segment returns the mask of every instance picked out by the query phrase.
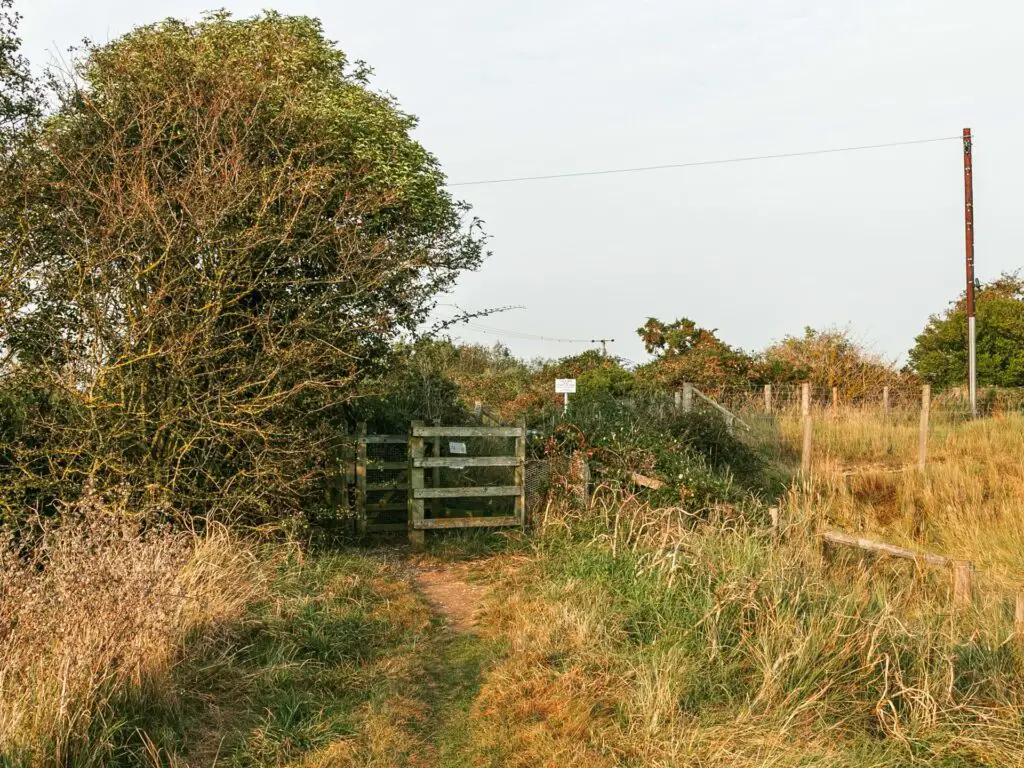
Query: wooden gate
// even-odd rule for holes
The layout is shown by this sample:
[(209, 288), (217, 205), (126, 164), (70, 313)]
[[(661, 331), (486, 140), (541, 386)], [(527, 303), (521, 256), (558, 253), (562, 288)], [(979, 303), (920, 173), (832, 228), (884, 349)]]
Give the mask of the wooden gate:
[(408, 458), (408, 445), (409, 439), (407, 435), (367, 435), (365, 422), (359, 426), (356, 444), (356, 525), (358, 533), (407, 530), (408, 524), (408, 504), (407, 500), (409, 463)]
[[(477, 527), (523, 526), (525, 511), (525, 472), (526, 432), (525, 423), (515, 427), (453, 426), (428, 426), (421, 422), (413, 422), (408, 444), (408, 481), (409, 539), (412, 546), (423, 546), (426, 530)], [(440, 481), (441, 469), (509, 467), (513, 469), (513, 485), (474, 485), (455, 487), (442, 487)], [(441, 438), (501, 438), (514, 440), (514, 454), (477, 456), (465, 455), (441, 456)], [(498, 497), (510, 497), (514, 499), (513, 513), (509, 515), (469, 516), (446, 516), (442, 509), (443, 500), (458, 499), (492, 499)], [(425, 487), (425, 469), (432, 469), (432, 487)], [(426, 457), (426, 438), (432, 438), (433, 456)], [(432, 515), (427, 517), (426, 500), (434, 500), (431, 509)]]

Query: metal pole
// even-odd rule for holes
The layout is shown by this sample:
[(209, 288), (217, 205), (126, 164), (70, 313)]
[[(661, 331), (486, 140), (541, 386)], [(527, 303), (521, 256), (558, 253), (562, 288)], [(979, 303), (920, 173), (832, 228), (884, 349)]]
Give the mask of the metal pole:
[(569, 398), (568, 391), (562, 394), (564, 399), (563, 410), (563, 415), (567, 413), (568, 408)]
[(972, 156), (972, 140), (970, 128), (963, 128), (965, 206), (966, 289), (966, 305), (968, 325), (968, 384), (971, 414), (974, 419), (977, 415), (976, 329), (974, 258), (974, 220), (973, 197)]

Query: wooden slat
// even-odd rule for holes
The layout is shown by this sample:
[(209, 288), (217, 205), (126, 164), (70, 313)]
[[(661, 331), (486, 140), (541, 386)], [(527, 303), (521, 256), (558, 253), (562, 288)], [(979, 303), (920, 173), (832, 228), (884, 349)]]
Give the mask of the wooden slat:
[(516, 516), (497, 516), (493, 517), (451, 518), (438, 518), (426, 519), (414, 522), (415, 528), (422, 529), (460, 528), (479, 527), (494, 527), (517, 526), (522, 524), (520, 519)]
[(521, 462), (520, 458), (509, 456), (467, 457), (463, 456), (450, 456), (419, 459), (413, 461), (413, 467), (432, 468), (442, 468), (447, 467), (452, 468), (475, 467), (511, 467), (518, 466)]
[(377, 470), (408, 470), (408, 461), (380, 461), (368, 460), (366, 464), (367, 468)]
[(949, 558), (935, 554), (920, 552), (877, 541), (836, 532), (824, 532), (821, 537), (829, 543), (847, 546), (904, 559), (923, 562), (938, 567), (942, 567), (952, 562)]
[(381, 491), (396, 490), (403, 491), (408, 490), (408, 483), (388, 482), (382, 483), (370, 483), (366, 484), (365, 489), (368, 492)]
[(413, 425), (412, 434), (417, 437), (507, 437), (512, 438), (520, 436), (523, 431), (518, 427), (494, 427), (472, 426), (441, 426)]
[(522, 492), (522, 486), (487, 486), (481, 487), (427, 488), (412, 487), (412, 495), (414, 499), (459, 498), (498, 497), (520, 496)]
[(409, 437), (400, 435), (368, 435), (358, 437), (359, 442), (367, 444), (406, 444)]

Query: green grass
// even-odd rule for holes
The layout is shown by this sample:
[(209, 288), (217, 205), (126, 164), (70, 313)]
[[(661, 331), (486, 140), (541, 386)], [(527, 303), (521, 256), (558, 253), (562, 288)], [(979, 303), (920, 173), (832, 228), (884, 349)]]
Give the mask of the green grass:
[[(116, 763), (135, 766), (147, 755), (159, 755), (160, 764), (262, 766), (290, 764), (312, 759), (342, 742), (354, 756), (367, 749), (368, 725), (388, 709), (394, 698), (415, 699), (417, 692), (429, 689), (429, 660), (440, 651), (440, 630), (423, 601), (412, 592), (399, 569), (357, 552), (298, 557), (295, 553), (279, 563), (270, 599), (252, 608), (244, 619), (231, 626), (209, 628), (186, 645), (173, 672), (173, 694), (152, 699), (142, 689), (121, 702), (124, 722)], [(399, 715), (394, 720), (402, 729), (408, 725)]]

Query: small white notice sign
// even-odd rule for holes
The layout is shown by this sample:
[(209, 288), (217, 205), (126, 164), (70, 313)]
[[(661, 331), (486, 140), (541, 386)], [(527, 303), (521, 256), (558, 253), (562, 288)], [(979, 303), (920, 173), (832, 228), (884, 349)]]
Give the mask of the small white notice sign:
[(467, 452), (466, 444), (463, 442), (449, 442), (449, 453), (455, 455), (465, 455)]
[(572, 378), (566, 378), (564, 379), (555, 379), (555, 392), (559, 394), (576, 394), (576, 379)]

